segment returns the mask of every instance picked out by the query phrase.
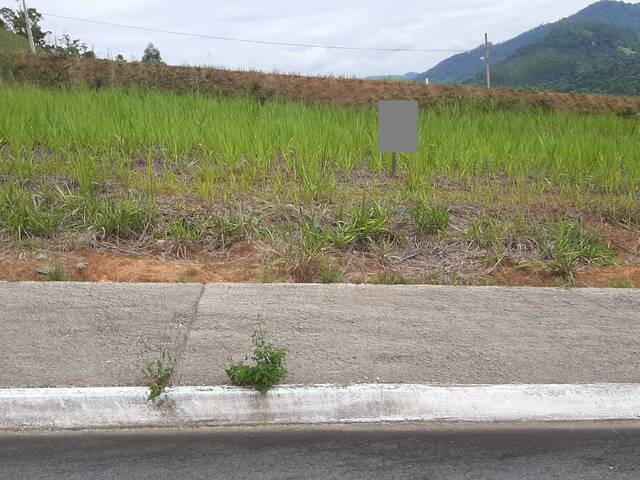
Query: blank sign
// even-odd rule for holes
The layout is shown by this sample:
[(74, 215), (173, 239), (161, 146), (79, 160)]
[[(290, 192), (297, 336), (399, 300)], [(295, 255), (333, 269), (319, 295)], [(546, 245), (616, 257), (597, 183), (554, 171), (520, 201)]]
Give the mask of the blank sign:
[(399, 152), (408, 153), (417, 151), (418, 143), (418, 114), (419, 110), (418, 101), (406, 100), (379, 101), (379, 147), (381, 152), (386, 153), (392, 153)]

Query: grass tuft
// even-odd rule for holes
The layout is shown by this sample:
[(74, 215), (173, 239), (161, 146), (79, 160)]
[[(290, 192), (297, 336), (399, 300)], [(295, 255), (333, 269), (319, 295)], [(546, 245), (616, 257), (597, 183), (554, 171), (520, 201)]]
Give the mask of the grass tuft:
[(59, 264), (55, 264), (47, 270), (47, 279), (50, 281), (66, 281), (66, 274), (63, 268)]
[(538, 239), (537, 243), (545, 261), (544, 267), (553, 273), (560, 276), (569, 283), (573, 283), (577, 269), (582, 266), (587, 265), (609, 266), (614, 264), (615, 258), (614, 252), (594, 235), (585, 231), (581, 223), (570, 220), (561, 220), (550, 227), (546, 235)]
[(341, 269), (336, 263), (330, 261), (326, 261), (322, 266), (319, 273), (319, 279), (320, 283), (327, 284), (334, 284), (345, 283), (346, 279), (344, 272)]
[(412, 212), (412, 218), (417, 230), (419, 234), (426, 235), (440, 232), (446, 230), (449, 225), (450, 219), (449, 211), (447, 208), (439, 207), (432, 207), (423, 202), (416, 206)]
[(387, 270), (374, 277), (371, 283), (378, 285), (408, 285), (413, 284), (411, 280), (405, 276), (395, 271)]
[(369, 204), (361, 203), (350, 209), (345, 218), (339, 221), (336, 227), (332, 232), (332, 242), (339, 248), (359, 247), (369, 243), (374, 243), (383, 239), (388, 239), (393, 236), (389, 227), (390, 219), (390, 212), (378, 203)]

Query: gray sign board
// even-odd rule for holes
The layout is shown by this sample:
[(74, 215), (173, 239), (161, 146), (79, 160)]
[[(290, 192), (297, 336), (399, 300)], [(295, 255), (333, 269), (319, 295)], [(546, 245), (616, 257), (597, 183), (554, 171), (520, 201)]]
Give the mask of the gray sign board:
[(418, 101), (406, 100), (379, 101), (379, 147), (381, 152), (386, 153), (394, 153), (398, 152), (407, 153), (416, 152), (418, 148), (418, 116), (419, 110)]

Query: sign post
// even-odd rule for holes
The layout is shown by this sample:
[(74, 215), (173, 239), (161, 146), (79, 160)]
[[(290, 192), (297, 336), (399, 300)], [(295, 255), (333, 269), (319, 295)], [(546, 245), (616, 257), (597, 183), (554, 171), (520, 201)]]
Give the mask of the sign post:
[(382, 153), (391, 153), (391, 170), (392, 176), (396, 176), (397, 166), (397, 153), (413, 153), (417, 151), (418, 147), (418, 122), (419, 108), (418, 101), (406, 100), (379, 101), (379, 148)]

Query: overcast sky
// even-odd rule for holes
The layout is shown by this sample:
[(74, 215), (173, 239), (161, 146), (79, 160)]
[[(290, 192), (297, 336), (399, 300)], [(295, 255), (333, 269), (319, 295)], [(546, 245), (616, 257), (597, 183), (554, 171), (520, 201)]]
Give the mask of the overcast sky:
[[(282, 0), (189, 0), (180, 2), (169, 0), (27, 0), (29, 6), (48, 13), (158, 29), (281, 42), (342, 45), (364, 47), (432, 49), (471, 49), (481, 43), (485, 31), (489, 32), (492, 41), (501, 42), (538, 25), (563, 18), (590, 4), (593, 0)], [(398, 74), (410, 71), (424, 71), (450, 55), (446, 53), (374, 52), (347, 51), (246, 44), (116, 28), (54, 18), (45, 16), (44, 28), (59, 35), (66, 33), (91, 45), (100, 57), (121, 53), (128, 59), (134, 57), (139, 59), (147, 43), (152, 42), (159, 48), (164, 60), (171, 64), (207, 65), (272, 71), (359, 76), (375, 74)], [(0, 6), (16, 7), (14, 0), (0, 0)]]

